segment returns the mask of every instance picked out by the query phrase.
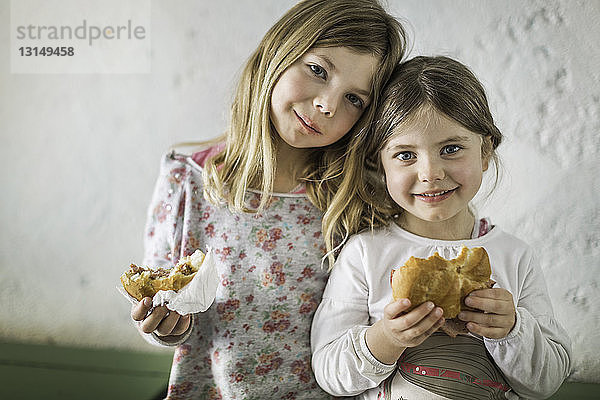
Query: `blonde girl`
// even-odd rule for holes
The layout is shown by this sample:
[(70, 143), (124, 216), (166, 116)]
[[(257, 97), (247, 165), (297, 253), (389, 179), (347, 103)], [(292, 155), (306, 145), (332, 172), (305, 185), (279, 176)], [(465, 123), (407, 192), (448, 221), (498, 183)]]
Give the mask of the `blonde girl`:
[[(555, 319), (542, 272), (530, 247), (492, 224), (489, 219), (477, 217), (469, 204), (480, 188), (483, 175), (495, 156), (503, 135), (494, 124), (483, 87), (467, 67), (447, 57), (417, 57), (398, 66), (384, 91), (372, 128), (355, 137), (346, 164), (348, 168), (328, 213), (329, 233), (352, 236), (339, 254), (314, 319), (312, 332), (313, 366), (318, 383), (331, 394), (340, 396), (359, 395), (366, 399), (463, 399), (546, 398), (556, 391), (569, 372), (571, 344), (564, 330)], [(407, 312), (411, 302), (407, 299), (392, 300), (390, 273), (412, 256), (426, 258), (437, 252), (447, 259), (456, 258), (463, 247), (485, 247), (490, 259), (495, 287), (472, 292), (464, 302), (476, 311), (461, 312), (458, 317), (465, 322), (470, 334), (453, 338), (437, 330), (445, 323), (442, 309), (428, 301)]]
[(355, 130), (370, 123), (380, 89), (404, 53), (405, 35), (401, 25), (374, 0), (305, 0), (295, 5), (268, 31), (244, 68), (231, 109), (230, 125), (225, 136), (210, 146), (189, 156), (173, 153), (164, 157), (149, 212), (146, 231), (144, 264), (166, 268), (198, 249), (213, 248), (221, 282), (213, 305), (204, 313), (183, 316), (159, 306), (151, 311), (149, 297), (132, 308), (132, 316), (144, 336), (151, 342), (176, 347), (167, 398), (319, 399), (329, 397), (316, 385), (310, 364), (309, 328), (326, 281), (326, 272), (318, 268), (324, 252), (321, 216), (341, 179), (342, 161), (349, 139)]

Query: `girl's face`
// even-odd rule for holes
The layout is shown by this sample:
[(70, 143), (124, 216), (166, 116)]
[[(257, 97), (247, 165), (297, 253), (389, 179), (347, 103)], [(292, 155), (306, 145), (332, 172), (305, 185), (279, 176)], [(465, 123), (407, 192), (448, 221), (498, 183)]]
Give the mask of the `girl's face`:
[(413, 232), (421, 232), (431, 230), (435, 223), (444, 222), (466, 229), (472, 229), (472, 220), (467, 205), (480, 188), (483, 172), (488, 168), (488, 158), (482, 157), (482, 135), (471, 132), (455, 121), (432, 109), (424, 119), (420, 118), (403, 128), (388, 141), (380, 154), (385, 173), (387, 189), (393, 200), (406, 211), (402, 216), (404, 227)]
[(293, 64), (285, 70), (273, 88), (271, 100), (271, 120), (279, 136), (289, 145), (296, 148), (322, 147), (334, 143), (345, 135), (358, 120), (369, 103), (372, 78), (380, 60), (373, 55), (355, 52), (345, 47), (329, 47), (327, 48), (312, 48)]

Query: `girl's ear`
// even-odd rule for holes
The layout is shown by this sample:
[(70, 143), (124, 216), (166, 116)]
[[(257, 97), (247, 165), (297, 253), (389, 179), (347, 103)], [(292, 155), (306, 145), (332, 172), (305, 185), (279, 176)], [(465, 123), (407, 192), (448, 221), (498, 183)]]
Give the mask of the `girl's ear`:
[(492, 140), (491, 135), (486, 135), (488, 136), (483, 136), (482, 141), (482, 170), (486, 172), (489, 166), (489, 162), (492, 156), (493, 148)]

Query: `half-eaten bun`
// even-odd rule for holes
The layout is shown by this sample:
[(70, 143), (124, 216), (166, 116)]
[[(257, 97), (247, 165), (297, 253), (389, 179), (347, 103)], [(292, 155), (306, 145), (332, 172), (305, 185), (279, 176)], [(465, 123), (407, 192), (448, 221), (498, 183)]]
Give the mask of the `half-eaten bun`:
[(394, 271), (392, 277), (392, 287), (394, 300), (408, 298), (411, 302), (410, 310), (427, 301), (431, 301), (437, 306), (443, 308), (446, 324), (440, 329), (453, 337), (460, 333), (464, 334), (468, 333), (465, 322), (456, 318), (460, 311), (471, 309), (464, 304), (464, 298), (472, 291), (491, 287), (495, 283), (490, 279), (491, 269), (487, 252), (481, 247), (471, 249), (464, 247), (457, 258), (448, 260), (440, 256), (437, 252), (432, 256), (426, 259), (412, 257), (402, 266)]
[(191, 255), (180, 259), (176, 266), (170, 269), (159, 268), (155, 269), (146, 268), (131, 264), (129, 270), (122, 274), (120, 278), (122, 285), (128, 293), (139, 301), (146, 297), (153, 297), (160, 290), (171, 290), (178, 291), (191, 281), (202, 264), (206, 255), (199, 250), (197, 250)]

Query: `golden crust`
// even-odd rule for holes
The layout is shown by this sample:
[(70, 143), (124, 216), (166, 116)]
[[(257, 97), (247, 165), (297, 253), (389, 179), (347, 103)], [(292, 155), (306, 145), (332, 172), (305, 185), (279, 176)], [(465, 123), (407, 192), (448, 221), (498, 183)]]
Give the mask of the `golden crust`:
[(168, 270), (144, 268), (131, 264), (129, 270), (122, 274), (120, 278), (122, 284), (124, 288), (128, 293), (139, 301), (146, 297), (153, 297), (159, 290), (171, 290), (178, 291), (190, 282), (193, 278), (204, 260), (204, 254), (198, 250), (194, 257), (183, 257), (174, 268)]
[(411, 302), (411, 309), (427, 301), (431, 301), (443, 309), (445, 318), (455, 318), (462, 309), (468, 309), (463, 300), (471, 291), (490, 287), (490, 281), (491, 269), (487, 252), (481, 247), (471, 249), (464, 247), (457, 258), (450, 260), (443, 259), (437, 252), (427, 259), (411, 257), (403, 266), (394, 271), (392, 278), (393, 299), (408, 298)]

